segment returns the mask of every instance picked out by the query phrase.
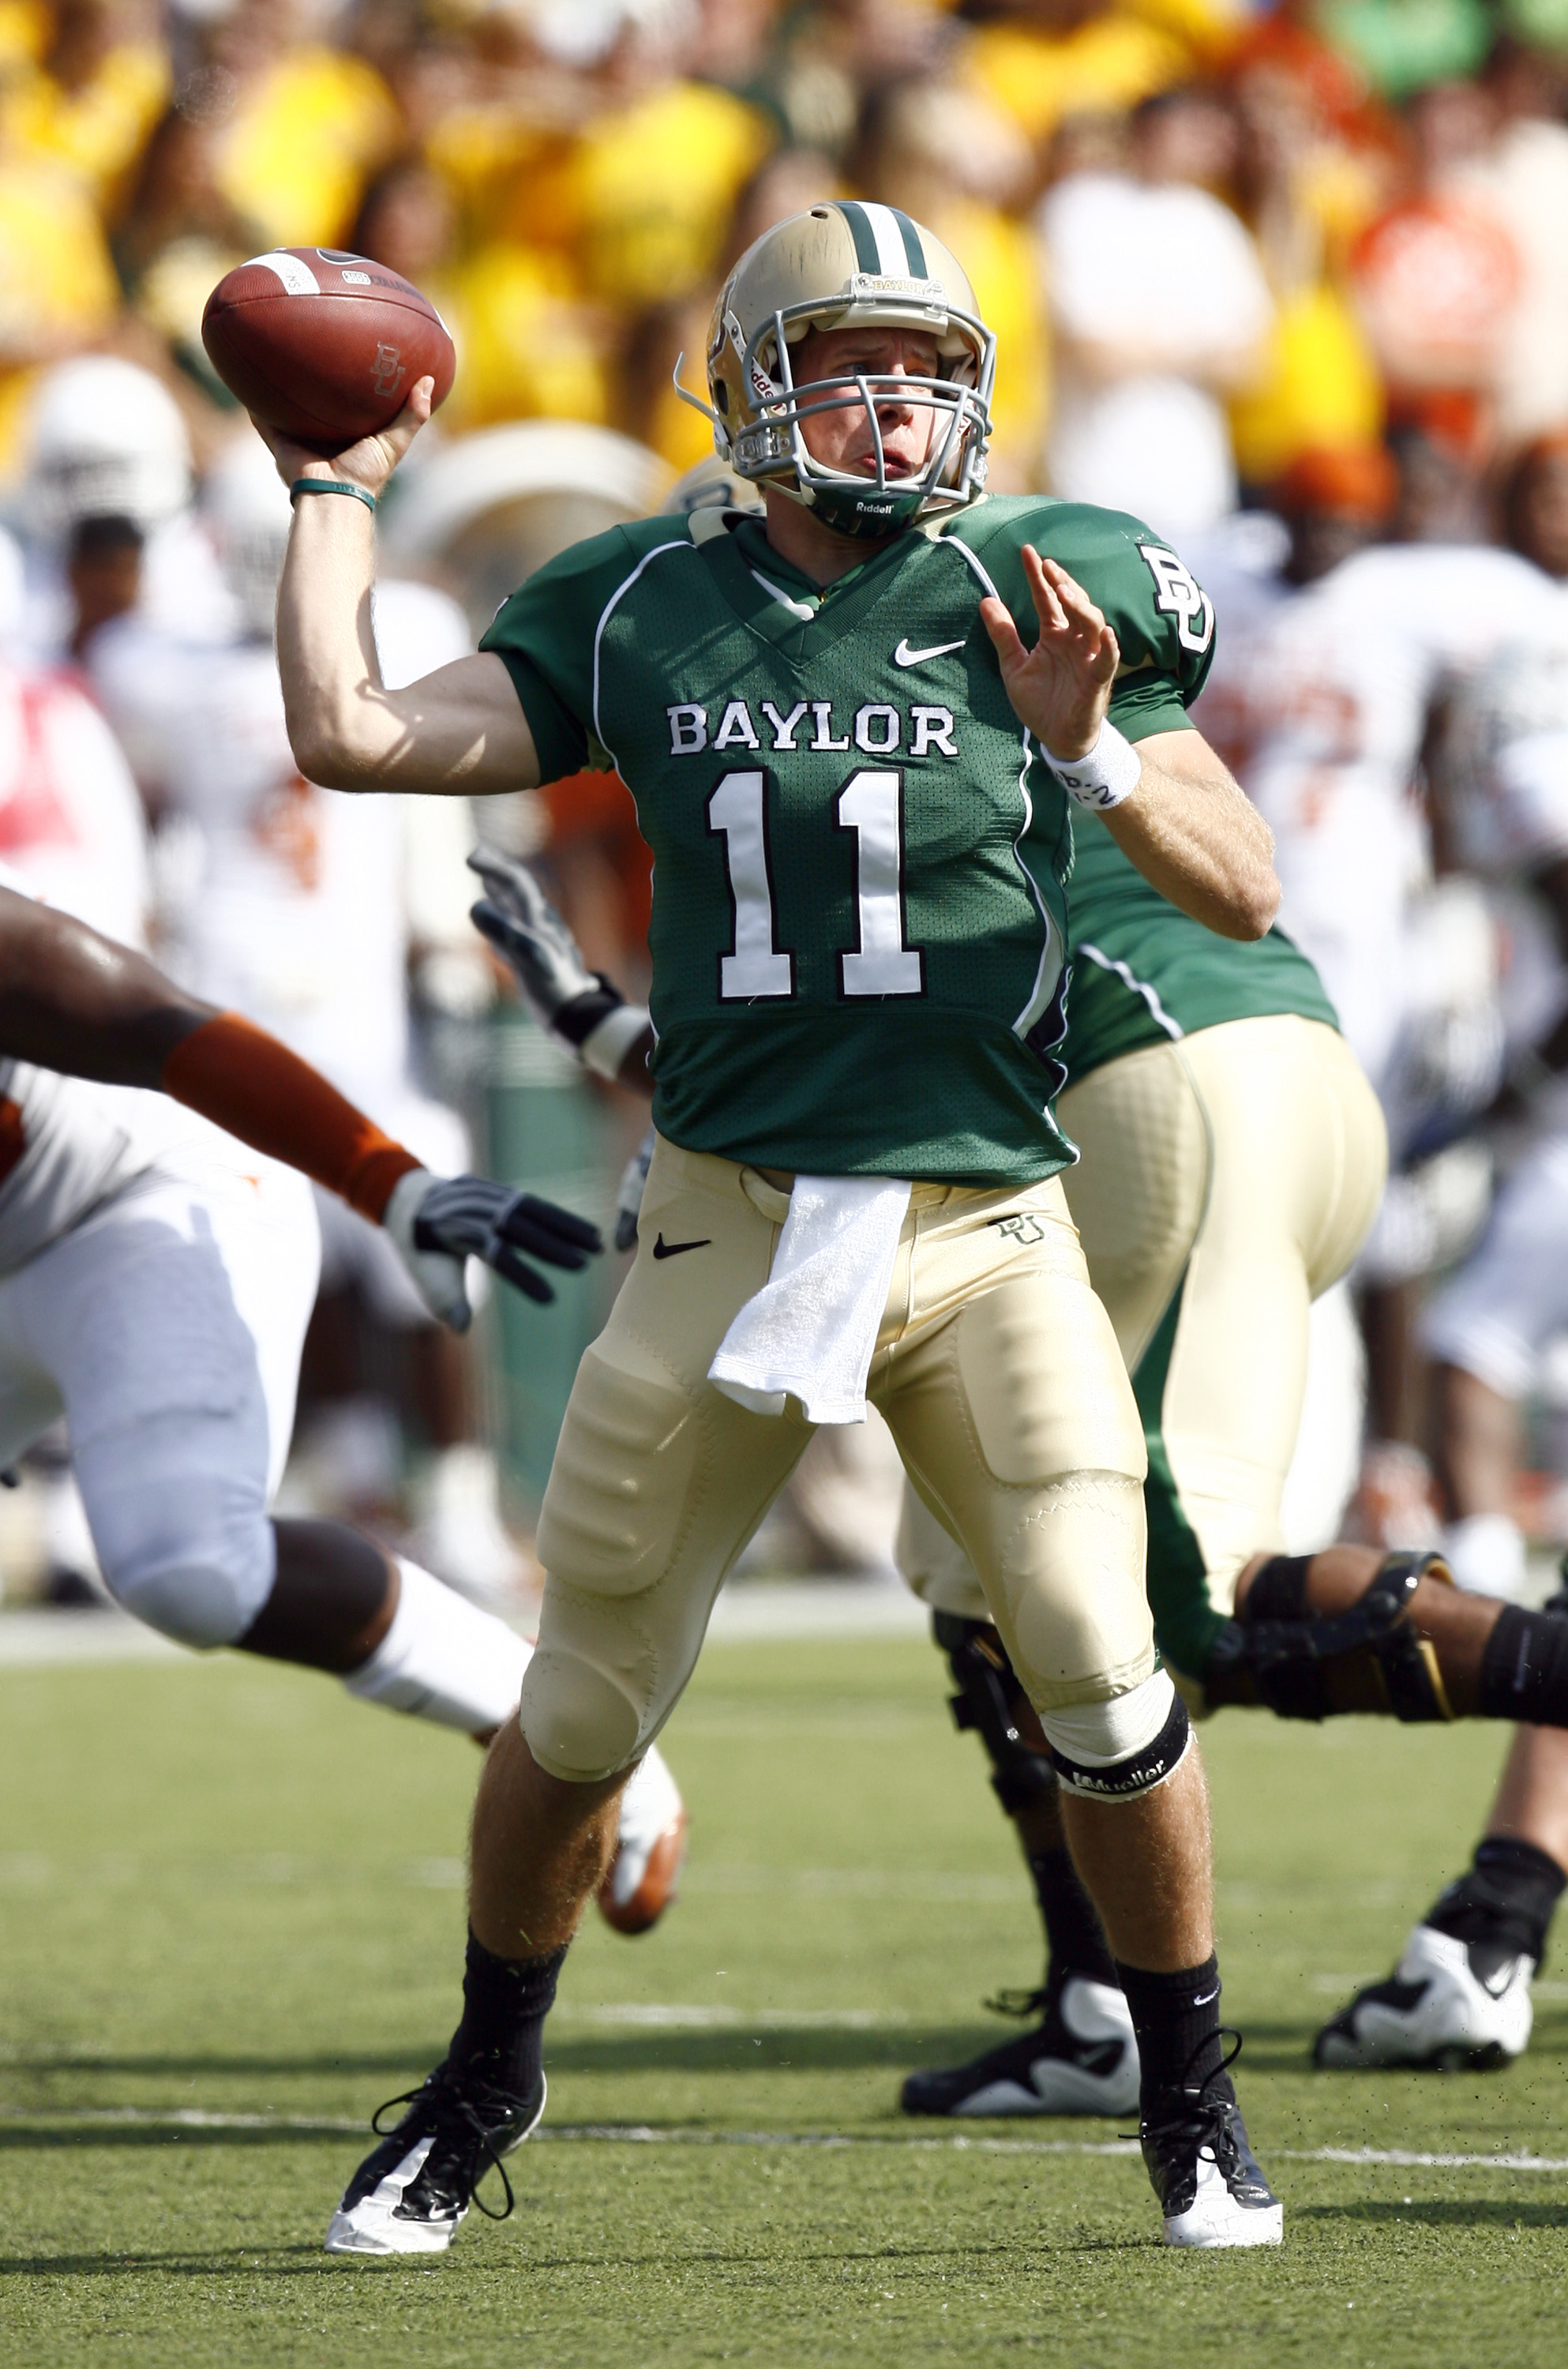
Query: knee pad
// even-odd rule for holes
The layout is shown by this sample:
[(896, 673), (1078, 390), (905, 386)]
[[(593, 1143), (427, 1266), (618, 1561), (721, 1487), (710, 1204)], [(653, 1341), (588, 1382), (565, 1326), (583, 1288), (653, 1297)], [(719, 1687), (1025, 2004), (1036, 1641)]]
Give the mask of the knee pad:
[(106, 1580), (115, 1599), (137, 1619), (182, 1644), (200, 1650), (232, 1644), (249, 1630), (271, 1589), (271, 1574), (258, 1589), (246, 1576), (210, 1562), (186, 1565), (160, 1562), (140, 1571), (116, 1566), (106, 1571)]
[(86, 1438), (76, 1450), (76, 1471), (99, 1563), (112, 1596), (134, 1617), (189, 1647), (211, 1648), (234, 1643), (248, 1631), (271, 1594), (276, 1575), (276, 1538), (267, 1513), (265, 1435), (259, 1426), (175, 1409), (147, 1417), (121, 1432)]
[[(1448, 1567), (1436, 1554), (1400, 1552), (1387, 1556), (1359, 1600), (1342, 1615), (1316, 1617), (1305, 1609), (1292, 1617), (1277, 1617), (1274, 1608), (1294, 1600), (1305, 1606), (1304, 1574), (1298, 1590), (1293, 1573), (1281, 1576), (1277, 1567), (1299, 1559), (1276, 1558), (1263, 1569), (1248, 1595), (1245, 1617), (1227, 1621), (1211, 1652), (1202, 1677), (1207, 1701), (1214, 1708), (1233, 1704), (1268, 1707), (1280, 1717), (1314, 1720), (1356, 1712), (1381, 1713), (1409, 1723), (1453, 1720), (1432, 1642), (1417, 1634), (1410, 1618), (1409, 1605), (1423, 1576), (1448, 1580)], [(1255, 1590), (1266, 1580), (1264, 1612), (1254, 1618)]]
[(933, 1615), (933, 1632), (937, 1646), (945, 1655), (958, 1691), (949, 1701), (956, 1728), (978, 1734), (992, 1766), (991, 1785), (1005, 1813), (1012, 1815), (1056, 1791), (1058, 1780), (1048, 1758), (1024, 1743), (1016, 1720), (1026, 1700), (998, 1631), (990, 1624), (940, 1612)]
[(1053, 1710), (1041, 1714), (1041, 1722), (1050, 1745), (1052, 1764), (1064, 1791), (1088, 1799), (1127, 1800), (1152, 1790), (1175, 1771), (1189, 1746), (1190, 1732), (1187, 1711), (1168, 1674), (1162, 1670), (1128, 1692), (1102, 1702)]
[(522, 1677), (519, 1716), (522, 1733), (534, 1760), (548, 1773), (567, 1782), (597, 1782), (624, 1768), (643, 1745), (637, 1711), (626, 1695), (608, 1677), (578, 1654), (540, 1644)]

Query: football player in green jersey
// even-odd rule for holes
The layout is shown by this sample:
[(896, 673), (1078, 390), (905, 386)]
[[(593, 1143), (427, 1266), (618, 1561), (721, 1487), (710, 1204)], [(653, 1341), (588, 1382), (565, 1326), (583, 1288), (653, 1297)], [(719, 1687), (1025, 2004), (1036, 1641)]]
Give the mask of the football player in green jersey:
[(542, 2028), (566, 1949), (604, 1866), (612, 1802), (691, 1675), (715, 1591), (821, 1418), (854, 1420), (867, 1395), (883, 1410), (921, 1499), (961, 1539), (1048, 1742), (1070, 1848), (1109, 1940), (1140, 2043), (1142, 2146), (1173, 2244), (1277, 2243), (1283, 2216), (1250, 2151), (1219, 2043), (1205, 1788), (1183, 1704), (1156, 1661), (1144, 1582), (1143, 1434), (1110, 1325), (1091, 1290), (1059, 1178), (1071, 1153), (1056, 1127), (1070, 796), (1094, 808), (1142, 874), (1199, 921), (1242, 941), (1266, 929), (1277, 898), (1266, 831), (1184, 713), (1213, 633), (1209, 607), (1176, 556), (1135, 520), (1041, 501), (980, 502), (993, 347), (956, 260), (892, 209), (833, 203), (773, 228), (740, 260), (716, 305), (707, 375), (720, 454), (766, 490), (766, 526), (643, 521), (563, 554), (502, 609), (483, 652), (396, 692), (382, 686), (368, 627), (373, 502), (429, 407), (423, 381), (394, 429), (327, 461), (271, 438), (297, 509), (279, 602), (279, 651), (294, 755), (307, 776), (339, 788), (476, 793), (523, 788), (594, 753), (620, 766), (654, 852), (655, 1151), (635, 1264), (607, 1327), (578, 1368), (540, 1524), (547, 1591), (519, 1722), (492, 1749), (475, 1813), (464, 2015), (447, 2057), (348, 2187), (328, 2236), (339, 2251), (436, 2251), (447, 2246), (480, 2180), (543, 2112)]
[[(1535, 1717), (1567, 1724), (1568, 1595), (1541, 1616), (1454, 1589), (1438, 1557), (1339, 1547), (1302, 1558), (1278, 1554), (1280, 1495), (1301, 1412), (1308, 1305), (1353, 1256), (1375, 1206), (1386, 1162), (1381, 1116), (1310, 965), (1277, 930), (1252, 945), (1219, 940), (1151, 892), (1093, 819), (1079, 823), (1070, 922), (1073, 966), (1060, 1117), (1083, 1155), (1064, 1180), (1095, 1285), (1133, 1375), (1148, 1447), (1149, 1585), (1159, 1645), (1192, 1706), (1255, 1703), (1289, 1717), (1371, 1710), (1408, 1720), (1515, 1716), (1523, 1682)], [(967, 1558), (909, 1492), (898, 1560), (933, 1613), (933, 1631), (957, 1683), (955, 1716), (984, 1743), (997, 1795), (1017, 1829), (1047, 1934), (1044, 1984), (998, 2003), (1035, 2027), (964, 2066), (911, 2074), (901, 2093), (907, 2112), (950, 2115), (1124, 2114), (1138, 2103), (1137, 2041), (1111, 1956), (1067, 1851), (1048, 1750)], [(1529, 1985), (1562, 1883), (1560, 1823), (1517, 1749), (1474, 1863), (1414, 1930), (1394, 1980), (1364, 1993), (1316, 2042), (1318, 2064), (1505, 2062), (1528, 2040)], [(512, 967), (526, 1004), (561, 1043), (616, 1075), (628, 1091), (647, 1093), (651, 1033), (582, 956), (527, 867), (485, 848), (469, 859), (486, 887), (473, 917)], [(635, 1162), (623, 1195), (635, 1218), (643, 1175)]]

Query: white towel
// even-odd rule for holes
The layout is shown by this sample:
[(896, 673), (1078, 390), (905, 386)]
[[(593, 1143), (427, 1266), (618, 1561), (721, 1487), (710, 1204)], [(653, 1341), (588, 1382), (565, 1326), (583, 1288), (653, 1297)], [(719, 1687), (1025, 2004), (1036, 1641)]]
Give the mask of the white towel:
[(910, 1192), (909, 1181), (796, 1176), (769, 1281), (738, 1310), (712, 1362), (708, 1376), (727, 1396), (752, 1412), (780, 1416), (790, 1395), (801, 1401), (808, 1420), (818, 1424), (864, 1423), (866, 1379), (891, 1282), (895, 1257)]

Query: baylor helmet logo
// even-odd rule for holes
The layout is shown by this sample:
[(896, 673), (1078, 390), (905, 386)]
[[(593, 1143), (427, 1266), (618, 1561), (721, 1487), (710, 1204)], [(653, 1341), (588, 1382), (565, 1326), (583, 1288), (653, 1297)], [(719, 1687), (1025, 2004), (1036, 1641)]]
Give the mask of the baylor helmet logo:
[(1199, 655), (1207, 649), (1215, 627), (1212, 604), (1176, 554), (1161, 546), (1147, 544), (1137, 546), (1155, 580), (1157, 610), (1176, 616), (1178, 639), (1182, 648)]

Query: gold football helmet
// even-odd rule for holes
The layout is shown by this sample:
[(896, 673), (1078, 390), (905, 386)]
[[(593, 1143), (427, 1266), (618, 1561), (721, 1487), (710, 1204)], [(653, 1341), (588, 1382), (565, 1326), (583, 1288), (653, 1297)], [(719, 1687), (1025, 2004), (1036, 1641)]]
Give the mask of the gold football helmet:
[[(978, 315), (968, 280), (952, 252), (903, 212), (887, 205), (835, 200), (787, 219), (764, 234), (738, 262), (715, 305), (707, 349), (708, 404), (677, 386), (713, 423), (716, 454), (745, 481), (779, 488), (841, 533), (884, 536), (920, 516), (964, 507), (984, 488), (995, 338)], [(809, 332), (870, 325), (904, 327), (935, 338), (939, 373), (929, 380), (868, 374), (795, 384), (788, 350)], [(807, 452), (799, 422), (813, 413), (864, 406), (877, 438), (876, 475), (853, 475), (827, 468)], [(913, 479), (889, 477), (876, 423), (877, 400), (921, 403), (937, 415), (927, 464)]]

